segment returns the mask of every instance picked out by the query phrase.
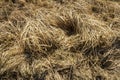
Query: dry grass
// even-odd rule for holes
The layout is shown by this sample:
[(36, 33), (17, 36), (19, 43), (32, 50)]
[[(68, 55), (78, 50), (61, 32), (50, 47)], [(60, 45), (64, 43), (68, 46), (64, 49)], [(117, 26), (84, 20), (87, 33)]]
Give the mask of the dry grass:
[(119, 0), (61, 0), (28, 0), (24, 3), (20, 3), (19, 0), (16, 2), (12, 2), (12, 0), (7, 0), (5, 1), (1, 0), (0, 7), (0, 80), (119, 80), (120, 78), (120, 4)]

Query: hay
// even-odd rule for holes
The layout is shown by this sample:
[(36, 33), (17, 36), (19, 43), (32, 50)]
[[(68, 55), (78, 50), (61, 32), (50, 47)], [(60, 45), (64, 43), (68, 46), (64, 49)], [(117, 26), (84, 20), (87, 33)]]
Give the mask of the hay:
[(24, 5), (18, 2), (13, 3), (11, 0), (7, 0), (0, 3), (0, 80), (119, 80), (120, 78), (120, 21), (120, 6), (119, 1), (107, 0), (74, 0), (76, 1), (70, 0), (26, 0)]

